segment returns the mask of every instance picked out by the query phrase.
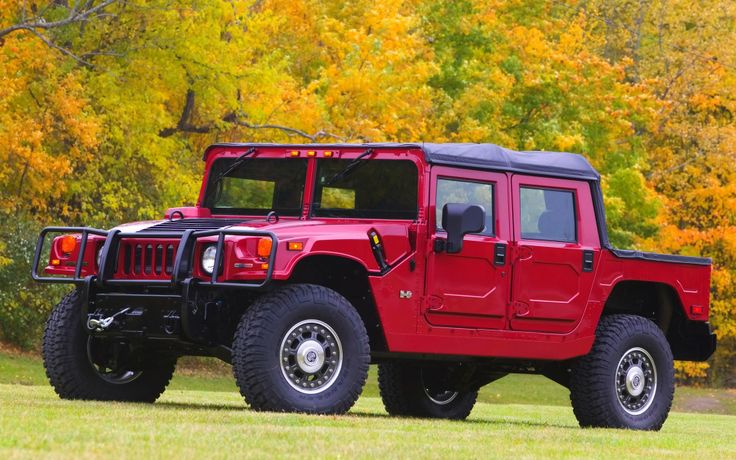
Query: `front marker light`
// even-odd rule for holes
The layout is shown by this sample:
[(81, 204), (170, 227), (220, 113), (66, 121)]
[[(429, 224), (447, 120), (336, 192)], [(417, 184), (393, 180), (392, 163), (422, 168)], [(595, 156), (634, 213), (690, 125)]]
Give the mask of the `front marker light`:
[(76, 237), (72, 235), (63, 235), (60, 240), (60, 248), (62, 253), (67, 255), (72, 253), (76, 249), (77, 243)]
[(201, 264), (202, 268), (207, 274), (211, 275), (214, 270), (216, 254), (217, 250), (215, 245), (211, 245), (203, 250)]
[(271, 253), (273, 242), (270, 237), (264, 237), (260, 238), (257, 244), (257, 256), (264, 258), (269, 257)]

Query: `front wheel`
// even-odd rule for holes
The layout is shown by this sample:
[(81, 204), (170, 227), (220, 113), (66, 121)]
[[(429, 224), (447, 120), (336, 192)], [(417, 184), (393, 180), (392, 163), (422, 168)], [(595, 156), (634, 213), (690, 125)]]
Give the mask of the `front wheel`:
[(172, 356), (147, 353), (141, 349), (135, 349), (126, 341), (92, 337), (83, 329), (81, 318), (81, 299), (78, 291), (72, 291), (53, 310), (45, 328), (43, 343), (43, 359), (47, 377), (58, 395), (63, 399), (99, 400), (141, 402), (154, 402), (165, 389), (175, 370), (176, 358)]
[(354, 307), (343, 297), (333, 290), (317, 285), (299, 284), (285, 287), (262, 296), (251, 306), (243, 317), (235, 333), (233, 349), (233, 371), (242, 395), (254, 410), (330, 414), (346, 413), (358, 399), (366, 380), (370, 357), (368, 338), (363, 322)]
[(649, 319), (633, 315), (612, 315), (601, 318), (595, 342), (589, 354), (577, 360), (572, 366), (570, 394), (574, 412), (582, 427), (603, 427), (648, 430), (660, 430), (668, 415), (674, 394), (674, 376), (673, 357), (668, 343), (662, 331)]

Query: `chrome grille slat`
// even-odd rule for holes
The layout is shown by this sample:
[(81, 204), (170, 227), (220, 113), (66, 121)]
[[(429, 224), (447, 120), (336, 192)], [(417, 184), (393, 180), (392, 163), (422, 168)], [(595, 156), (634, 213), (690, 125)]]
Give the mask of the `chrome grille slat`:
[(165, 279), (169, 279), (173, 273), (176, 251), (178, 247), (178, 241), (173, 241), (169, 238), (165, 239), (151, 238), (133, 238), (129, 237), (123, 239), (120, 243), (118, 251), (118, 260), (113, 278)]
[(168, 244), (166, 248), (166, 254), (165, 273), (170, 276), (173, 272), (174, 258), (174, 250), (175, 248), (173, 244)]
[(154, 272), (156, 275), (160, 275), (162, 271), (163, 255), (163, 247), (160, 243), (156, 247), (154, 255), (155, 264), (154, 267)]
[(134, 265), (133, 274), (142, 274), (142, 247), (141, 243), (135, 246), (134, 257)]

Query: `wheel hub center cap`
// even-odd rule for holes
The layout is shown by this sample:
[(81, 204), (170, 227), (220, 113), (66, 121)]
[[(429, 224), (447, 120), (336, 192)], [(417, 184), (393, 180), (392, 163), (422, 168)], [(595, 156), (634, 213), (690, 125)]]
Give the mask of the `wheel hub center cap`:
[(639, 396), (643, 391), (645, 387), (644, 382), (645, 382), (644, 373), (641, 367), (637, 366), (632, 366), (628, 371), (626, 375), (626, 388), (628, 393), (633, 396)]
[(299, 367), (302, 371), (311, 374), (316, 372), (321, 369), (325, 361), (325, 353), (321, 344), (314, 340), (307, 340), (299, 346), (296, 352), (296, 360)]

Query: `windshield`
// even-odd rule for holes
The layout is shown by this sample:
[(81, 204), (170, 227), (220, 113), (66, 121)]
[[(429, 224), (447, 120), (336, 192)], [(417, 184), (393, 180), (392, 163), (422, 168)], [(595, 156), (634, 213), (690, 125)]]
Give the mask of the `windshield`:
[(265, 215), (271, 211), (276, 211), (279, 215), (298, 216), (301, 212), (307, 168), (307, 159), (249, 159), (239, 167), (230, 172), (217, 183), (216, 179), (234, 163), (235, 157), (215, 160), (210, 171), (204, 206), (208, 208), (215, 214), (240, 214)]
[(340, 175), (353, 160), (326, 159), (317, 161), (317, 176), (312, 213), (314, 217), (345, 217), (391, 219), (417, 219), (418, 172), (414, 163), (407, 160), (362, 160), (346, 174)]

